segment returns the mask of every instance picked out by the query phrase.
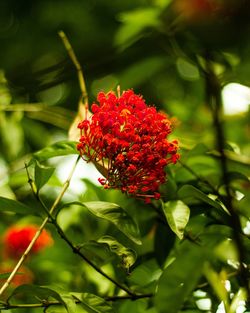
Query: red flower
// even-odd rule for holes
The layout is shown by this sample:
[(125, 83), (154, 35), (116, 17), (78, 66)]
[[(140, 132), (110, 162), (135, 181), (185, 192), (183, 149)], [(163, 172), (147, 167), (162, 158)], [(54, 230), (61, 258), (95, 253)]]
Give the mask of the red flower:
[(168, 163), (176, 163), (179, 157), (177, 153), (178, 143), (176, 140), (170, 141), (167, 138), (171, 131), (171, 122), (166, 114), (157, 112), (156, 108), (147, 106), (143, 98), (137, 95), (131, 90), (126, 90), (119, 98), (112, 91), (107, 94), (100, 92), (97, 99), (99, 104), (94, 103), (92, 106), (93, 115), (88, 120), (86, 119), (79, 123), (78, 127), (81, 131), (80, 142), (77, 147), (81, 155), (87, 157), (88, 161), (92, 161), (96, 164), (101, 165), (105, 168), (107, 173), (105, 179), (102, 178), (98, 180), (106, 188), (114, 188), (133, 196), (142, 197), (148, 202), (149, 198), (159, 199), (159, 195), (158, 190), (160, 185), (164, 183), (166, 179), (164, 168)]
[[(20, 226), (16, 226), (16, 225), (9, 228), (5, 234), (3, 240), (5, 252), (6, 256), (14, 258), (19, 258), (26, 249), (32, 240), (38, 230), (38, 226), (34, 225)], [(45, 230), (43, 230), (40, 236), (39, 236), (31, 250), (32, 254), (38, 253), (46, 247), (52, 245), (53, 241), (50, 234)]]

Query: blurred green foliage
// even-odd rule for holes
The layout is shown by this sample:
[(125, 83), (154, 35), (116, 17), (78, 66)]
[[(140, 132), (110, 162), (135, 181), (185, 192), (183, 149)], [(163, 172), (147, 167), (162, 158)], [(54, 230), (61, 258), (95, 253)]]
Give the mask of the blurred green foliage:
[[(11, 1), (1, 2), (0, 17), (0, 197), (0, 231), (1, 237), (10, 225), (17, 223), (41, 223), (47, 212), (32, 194), (25, 168), (25, 163), (44, 203), (50, 207), (62, 189), (63, 183), (58, 169), (70, 155), (76, 158), (75, 142), (69, 141), (67, 132), (77, 112), (80, 90), (76, 71), (58, 35), (60, 29), (66, 33), (82, 66), (91, 104), (99, 90), (115, 90), (119, 83), (121, 90), (131, 88), (143, 95), (148, 104), (153, 104), (175, 118), (174, 136), (180, 141), (181, 161), (175, 166), (167, 167), (168, 181), (161, 188), (163, 206), (156, 201), (149, 205), (128, 197), (115, 190), (104, 191), (91, 176), (89, 181), (80, 165), (76, 172), (82, 172), (78, 183), (82, 190), (69, 189), (55, 212), (55, 221), (74, 247), (69, 246), (51, 219), (47, 226), (56, 243), (41, 254), (28, 258), (25, 263), (34, 275), (34, 286), (19, 286), (8, 303), (0, 304), (1, 311), (28, 312), (20, 304), (40, 304), (42, 308), (28, 307), (29, 312), (146, 312), (150, 313), (201, 312), (249, 312), (245, 284), (242, 280), (239, 262), (244, 261), (245, 281), (249, 281), (250, 247), (249, 239), (250, 163), (250, 111), (232, 115), (223, 115), (219, 122), (225, 132), (224, 152), (227, 159), (228, 180), (233, 206), (241, 224), (238, 230), (232, 224), (231, 215), (227, 208), (227, 191), (218, 149), (218, 134), (210, 102), (207, 66), (210, 65), (222, 88), (230, 83), (238, 83), (250, 87), (250, 6), (247, 0), (189, 0), (184, 0), (56, 1)], [(123, 291), (82, 259), (79, 251), (110, 276), (132, 291), (132, 296)], [(2, 255), (0, 271), (6, 262), (13, 267), (13, 262)], [(239, 250), (235, 232), (237, 232), (242, 245)], [(208, 9), (207, 3), (216, 4), (216, 9)], [(243, 249), (244, 260), (237, 254)], [(225, 311), (218, 311), (223, 302)], [(63, 172), (71, 170), (64, 166)], [(56, 304), (48, 306), (50, 300)], [(14, 289), (13, 284), (7, 294)], [(145, 298), (136, 296), (146, 294)]]

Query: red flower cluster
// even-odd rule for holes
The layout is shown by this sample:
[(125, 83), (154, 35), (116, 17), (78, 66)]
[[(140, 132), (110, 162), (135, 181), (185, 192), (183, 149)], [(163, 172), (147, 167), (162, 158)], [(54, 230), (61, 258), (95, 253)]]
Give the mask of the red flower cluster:
[[(30, 243), (36, 233), (39, 227), (35, 225), (20, 226), (16, 226), (16, 225), (9, 228), (5, 234), (3, 240), (5, 252), (6, 256), (13, 258), (19, 258), (26, 249)], [(35, 254), (39, 252), (45, 248), (45, 247), (50, 246), (53, 242), (51, 235), (44, 229), (32, 248), (31, 253)]]
[(81, 131), (80, 143), (76, 146), (82, 156), (86, 156), (88, 160), (107, 168), (107, 174), (105, 178), (100, 178), (99, 181), (105, 188), (115, 188), (134, 196), (139, 197), (143, 197), (148, 203), (151, 198), (159, 199), (160, 195), (158, 190), (160, 185), (164, 183), (166, 178), (164, 167), (170, 163), (176, 163), (179, 157), (177, 153), (178, 143), (176, 140), (170, 141), (166, 138), (171, 132), (171, 122), (164, 113), (158, 113), (155, 107), (151, 107), (147, 106), (143, 98), (137, 95), (131, 90), (126, 90), (119, 98), (112, 91), (107, 94), (100, 92), (97, 99), (99, 104), (94, 103), (92, 106), (93, 115), (79, 123), (78, 127)]

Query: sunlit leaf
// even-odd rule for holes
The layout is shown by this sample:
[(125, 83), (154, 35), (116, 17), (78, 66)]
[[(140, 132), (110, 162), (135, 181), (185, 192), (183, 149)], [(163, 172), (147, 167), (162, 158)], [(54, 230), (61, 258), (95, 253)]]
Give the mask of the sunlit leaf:
[(40, 161), (41, 162), (53, 157), (67, 155), (74, 154), (78, 154), (78, 152), (76, 148), (76, 142), (68, 141), (61, 141), (46, 147), (45, 148), (34, 153), (34, 157)]
[(239, 260), (237, 248), (233, 240), (227, 238), (216, 246), (215, 251), (214, 249), (215, 254), (218, 258), (226, 263), (230, 262), (230, 264), (234, 265), (236, 269), (239, 265)]
[(173, 232), (181, 239), (183, 239), (184, 231), (185, 227), (187, 224), (189, 220), (190, 210), (188, 206), (183, 202), (181, 200), (178, 200), (174, 201), (169, 201), (163, 204), (163, 210), (168, 223)]
[(164, 271), (162, 275), (159, 280), (158, 289), (155, 298), (155, 304), (157, 308), (159, 313), (163, 313), (167, 312), (176, 313), (181, 309), (185, 301), (195, 287), (202, 273), (202, 266), (204, 262), (205, 258), (205, 254), (202, 248), (186, 241), (182, 243), (182, 244), (177, 257)]
[(55, 170), (56, 169), (52, 167), (48, 167), (43, 165), (38, 162), (36, 162), (35, 169), (35, 183), (38, 190), (42, 188), (48, 181), (54, 172)]
[(204, 274), (217, 297), (218, 297), (219, 301), (222, 301), (227, 308), (228, 300), (228, 295), (227, 291), (225, 287), (225, 282), (222, 278), (219, 273), (218, 273), (207, 263), (205, 263), (204, 268)]
[(247, 293), (246, 289), (242, 288), (240, 288), (236, 294), (234, 296), (232, 300), (231, 305), (228, 312), (231, 313), (235, 313), (239, 307), (243, 303), (246, 301), (247, 301)]

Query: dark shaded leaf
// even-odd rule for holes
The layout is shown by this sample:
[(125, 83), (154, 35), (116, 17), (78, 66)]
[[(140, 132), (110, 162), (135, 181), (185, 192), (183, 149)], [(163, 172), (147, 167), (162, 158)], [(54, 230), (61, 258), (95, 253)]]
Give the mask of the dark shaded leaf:
[(20, 214), (26, 215), (30, 214), (32, 215), (37, 214), (36, 210), (18, 201), (2, 197), (0, 197), (0, 210), (3, 211), (7, 211), (14, 212)]
[(175, 235), (168, 225), (164, 225), (163, 223), (159, 223), (156, 228), (156, 230), (154, 240), (154, 248), (155, 256), (157, 261), (160, 266), (164, 266), (163, 265), (175, 242), (176, 237)]
[(222, 209), (221, 205), (217, 202), (208, 197), (207, 195), (198, 189), (191, 185), (184, 185), (178, 190), (178, 194), (181, 200), (185, 201), (184, 202), (188, 201), (193, 198), (199, 200), (208, 204), (215, 208), (220, 210)]

